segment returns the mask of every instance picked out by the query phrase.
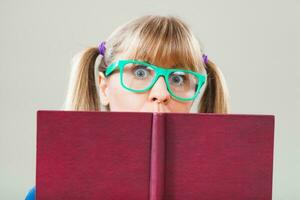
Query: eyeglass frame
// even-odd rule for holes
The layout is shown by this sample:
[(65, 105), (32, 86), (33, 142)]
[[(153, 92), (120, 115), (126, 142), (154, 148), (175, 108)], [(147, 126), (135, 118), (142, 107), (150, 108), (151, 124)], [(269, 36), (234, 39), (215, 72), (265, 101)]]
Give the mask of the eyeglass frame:
[[(120, 80), (122, 87), (132, 92), (145, 92), (151, 89), (154, 85), (160, 76), (163, 76), (166, 84), (168, 92), (176, 99), (182, 101), (190, 101), (195, 99), (198, 95), (200, 91), (206, 80), (207, 76), (190, 70), (179, 69), (175, 68), (169, 69), (162, 68), (158, 66), (145, 62), (137, 60), (129, 59), (131, 60), (119, 60), (115, 62), (110, 64), (106, 69), (104, 74), (107, 78), (117, 67), (119, 67), (120, 75)], [(155, 72), (155, 75), (152, 81), (148, 87), (142, 90), (135, 90), (128, 87), (123, 83), (123, 72), (124, 66), (129, 63), (138, 64), (153, 68)], [(197, 87), (198, 87), (193, 97), (187, 98), (183, 98), (178, 96), (173, 93), (170, 87), (168, 79), (170, 74), (173, 72), (178, 72), (178, 71), (191, 73), (191, 74), (195, 75), (198, 79)]]

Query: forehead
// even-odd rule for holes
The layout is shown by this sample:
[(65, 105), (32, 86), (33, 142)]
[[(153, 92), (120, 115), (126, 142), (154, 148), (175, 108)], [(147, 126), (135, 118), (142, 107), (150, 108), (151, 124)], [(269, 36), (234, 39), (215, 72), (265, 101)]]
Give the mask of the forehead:
[(154, 57), (145, 51), (137, 53), (123, 53), (116, 57), (116, 60), (134, 60), (143, 61), (157, 66), (162, 68), (166, 68), (168, 69), (173, 68), (184, 69), (189, 70), (196, 71), (196, 66), (193, 65), (189, 63), (185, 60), (178, 57), (166, 56), (168, 57), (156, 56)]

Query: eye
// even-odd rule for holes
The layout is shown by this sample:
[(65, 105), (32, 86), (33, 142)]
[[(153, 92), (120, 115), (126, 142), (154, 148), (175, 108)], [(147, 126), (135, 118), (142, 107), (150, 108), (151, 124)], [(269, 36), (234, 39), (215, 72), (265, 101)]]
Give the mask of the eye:
[(185, 78), (185, 73), (181, 72), (179, 73), (177, 72), (170, 75), (170, 83), (172, 84), (176, 84), (174, 85), (180, 86), (184, 84), (186, 77)]
[(138, 66), (135, 66), (133, 70), (134, 74), (137, 78), (141, 78), (142, 79), (147, 78), (148, 74), (149, 76), (149, 71), (148, 71), (146, 66), (140, 65), (136, 65)]

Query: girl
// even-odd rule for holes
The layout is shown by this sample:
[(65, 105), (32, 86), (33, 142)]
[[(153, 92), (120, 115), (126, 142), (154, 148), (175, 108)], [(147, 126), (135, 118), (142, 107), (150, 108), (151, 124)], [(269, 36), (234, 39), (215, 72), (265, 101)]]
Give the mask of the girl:
[[(228, 93), (224, 77), (215, 64), (204, 55), (198, 41), (186, 23), (176, 17), (171, 16), (147, 15), (132, 20), (116, 29), (106, 41), (101, 42), (99, 46), (86, 49), (80, 56), (79, 63), (72, 70), (68, 93), (64, 106), (64, 110), (105, 111), (162, 112), (187, 112), (210, 113), (229, 113)], [(26, 200), (35, 199), (35, 186), (27, 194)]]

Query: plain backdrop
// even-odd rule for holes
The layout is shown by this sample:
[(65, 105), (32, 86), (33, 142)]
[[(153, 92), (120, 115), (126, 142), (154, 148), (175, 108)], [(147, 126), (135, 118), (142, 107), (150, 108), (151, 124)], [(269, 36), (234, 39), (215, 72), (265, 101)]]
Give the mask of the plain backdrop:
[(71, 59), (77, 53), (87, 47), (96, 46), (101, 40), (105, 40), (112, 31), (120, 25), (135, 17), (147, 14), (176, 15), (187, 23), (204, 45), (205, 52), (221, 69), (226, 79), (230, 93), (231, 113), (252, 114), (270, 114), (275, 115), (275, 144), (274, 159), (273, 200), (293, 200), (300, 199), (300, 130), (299, 126), (300, 96), (300, 68), (299, 64), (300, 34), (300, 0), (233, 0), (221, 1), (211, 0), (203, 1), (155, 0), (141, 1), (137, 0), (119, 1), (81, 1), (1, 0), (0, 5), (0, 107), (0, 199), (24, 199), (27, 192), (35, 184), (36, 154), (36, 111), (40, 109), (61, 109), (66, 94), (71, 67)]

